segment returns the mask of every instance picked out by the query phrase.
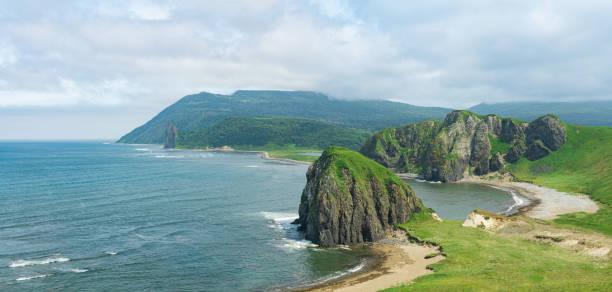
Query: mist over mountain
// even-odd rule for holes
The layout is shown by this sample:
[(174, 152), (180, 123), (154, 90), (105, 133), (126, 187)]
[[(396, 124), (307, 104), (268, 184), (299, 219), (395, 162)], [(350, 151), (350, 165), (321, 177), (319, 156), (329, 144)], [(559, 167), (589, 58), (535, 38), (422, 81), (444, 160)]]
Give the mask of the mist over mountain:
[(487, 103), (482, 103), (472, 107), (468, 110), (481, 114), (496, 114), (502, 116), (509, 116), (524, 120), (532, 120), (540, 116), (547, 114), (554, 114), (566, 123), (589, 126), (612, 126), (612, 101), (580, 101), (578, 102), (525, 102)]

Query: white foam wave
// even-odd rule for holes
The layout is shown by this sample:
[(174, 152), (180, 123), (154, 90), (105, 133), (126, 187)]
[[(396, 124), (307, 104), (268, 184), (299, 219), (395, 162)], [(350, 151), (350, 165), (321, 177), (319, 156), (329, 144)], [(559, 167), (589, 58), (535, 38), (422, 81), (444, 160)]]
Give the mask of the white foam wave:
[(134, 150), (139, 151), (151, 151), (151, 149), (145, 148), (137, 148)]
[(514, 210), (514, 209), (524, 205), (525, 203), (525, 202), (522, 197), (517, 194), (518, 193), (513, 190), (509, 190), (510, 193), (514, 202), (504, 213), (508, 214), (509, 213)]
[(20, 277), (15, 280), (17, 281), (24, 281), (33, 279), (42, 278), (49, 276), (50, 275), (42, 274), (40, 275), (38, 275), (26, 277)]
[(156, 155), (153, 157), (158, 158), (184, 158), (184, 156), (182, 155)]
[(253, 165), (248, 165), (243, 167), (250, 168), (258, 168), (261, 166)]
[(283, 238), (282, 238), (280, 246), (282, 248), (289, 251), (293, 251), (303, 249), (310, 248), (314, 248), (318, 247), (318, 245), (313, 243), (310, 241), (304, 239), (300, 240), (295, 239)]
[(8, 266), (11, 268), (22, 267), (34, 265), (44, 265), (52, 263), (61, 262), (66, 262), (70, 260), (69, 258), (60, 257), (58, 258), (49, 258), (41, 260), (20, 260), (13, 262)]
[(106, 251), (105, 253), (108, 255), (115, 255), (118, 253), (114, 251)]
[(71, 272), (78, 273), (83, 273), (89, 271), (86, 269), (71, 269)]
[(291, 221), (291, 222), (299, 217), (294, 213), (290, 213), (270, 212), (261, 212), (262, 215), (267, 219), (272, 220), (275, 222), (286, 222)]
[(343, 271), (340, 271), (328, 277), (324, 278), (316, 284), (323, 284), (334, 280), (352, 273), (355, 273), (362, 269), (366, 266), (366, 260), (362, 259), (360, 263), (357, 265), (353, 267)]
[(366, 264), (366, 262), (365, 261), (361, 261), (358, 265), (352, 268), (348, 269), (348, 273), (349, 272), (353, 273), (358, 271), (364, 268)]
[(351, 250), (350, 247), (349, 247), (346, 245), (338, 245), (337, 248), (347, 250)]

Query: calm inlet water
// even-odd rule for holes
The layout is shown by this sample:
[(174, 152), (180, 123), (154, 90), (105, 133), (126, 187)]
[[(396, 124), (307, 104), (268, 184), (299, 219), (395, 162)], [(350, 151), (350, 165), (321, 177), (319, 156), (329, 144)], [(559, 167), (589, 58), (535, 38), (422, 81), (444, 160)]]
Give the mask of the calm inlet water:
[[(120, 145), (89, 142), (58, 143), (0, 143), (0, 291), (19, 291), (150, 290), (243, 291), (283, 289), (329, 279), (360, 268), (367, 250), (350, 250), (343, 248), (324, 250), (315, 248), (289, 223), (296, 217), (301, 191), (305, 183), (306, 166), (262, 160), (257, 154), (217, 153), (190, 151), (166, 151), (156, 146)], [(463, 218), (471, 209), (495, 206), (504, 210), (513, 200), (504, 192), (472, 185), (437, 185), (410, 181), (417, 194), (422, 193), (424, 202), (446, 218)]]

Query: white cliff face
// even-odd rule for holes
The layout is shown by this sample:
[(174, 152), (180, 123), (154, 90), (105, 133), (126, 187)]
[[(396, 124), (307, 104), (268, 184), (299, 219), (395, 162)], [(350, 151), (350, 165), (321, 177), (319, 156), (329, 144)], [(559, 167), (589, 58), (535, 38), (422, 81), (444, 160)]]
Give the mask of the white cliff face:
[(473, 210), (467, 217), (461, 226), (467, 227), (480, 228), (486, 230), (494, 230), (499, 228), (503, 226), (508, 221), (507, 217), (493, 213), (481, 210)]

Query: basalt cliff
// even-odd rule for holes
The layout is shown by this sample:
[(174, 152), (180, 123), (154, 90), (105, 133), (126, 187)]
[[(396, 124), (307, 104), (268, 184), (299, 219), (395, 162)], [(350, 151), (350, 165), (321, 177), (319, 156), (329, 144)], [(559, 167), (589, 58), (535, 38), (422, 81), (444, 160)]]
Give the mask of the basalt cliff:
[(410, 187), (386, 168), (356, 152), (340, 147), (329, 147), (309, 169), (307, 173), (307, 183), (303, 191), (299, 208), (299, 218), (295, 221), (306, 234), (306, 239), (325, 247), (341, 244), (352, 244), (378, 240), (383, 238), (393, 229), (395, 224), (402, 223), (408, 221), (413, 213), (420, 211), (424, 208), (420, 200), (414, 194)]
[(408, 172), (420, 174), (426, 179), (447, 182), (455, 182), (470, 174), (481, 175), (502, 169), (506, 163), (513, 163), (524, 157), (532, 161), (539, 159), (560, 148), (566, 142), (566, 129), (564, 124), (553, 115), (545, 115), (529, 123), (510, 118), (501, 118), (495, 115), (480, 115), (467, 111), (454, 111), (447, 115), (443, 122), (432, 120), (424, 121), (397, 128), (390, 128), (377, 132), (367, 140), (360, 150), (362, 154), (397, 172)]

